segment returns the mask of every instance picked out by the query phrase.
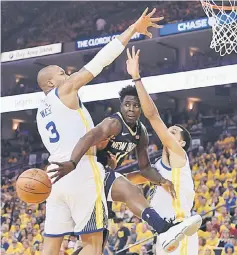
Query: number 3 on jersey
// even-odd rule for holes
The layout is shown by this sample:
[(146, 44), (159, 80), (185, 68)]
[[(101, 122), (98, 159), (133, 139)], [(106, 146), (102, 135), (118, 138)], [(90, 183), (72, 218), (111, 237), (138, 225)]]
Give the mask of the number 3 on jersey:
[(51, 132), (51, 137), (49, 137), (50, 144), (51, 143), (55, 143), (59, 141), (60, 137), (60, 136), (56, 128), (56, 126), (54, 122), (52, 121), (51, 121), (46, 125), (46, 129)]

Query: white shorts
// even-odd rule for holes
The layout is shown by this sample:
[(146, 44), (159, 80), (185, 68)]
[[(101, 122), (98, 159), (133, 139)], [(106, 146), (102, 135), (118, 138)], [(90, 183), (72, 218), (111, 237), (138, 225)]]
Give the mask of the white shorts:
[(179, 246), (175, 251), (171, 253), (167, 253), (163, 250), (161, 245), (159, 242), (159, 237), (157, 237), (156, 250), (156, 255), (169, 255), (167, 254), (174, 255), (198, 255), (198, 237), (197, 233), (192, 236), (189, 237), (187, 236), (181, 241)]
[[(105, 172), (102, 165), (96, 161), (96, 157), (89, 156), (84, 156), (82, 160), (79, 163), (76, 169), (64, 177), (52, 186), (52, 190), (46, 204), (45, 236), (52, 237), (56, 237), (76, 233), (77, 235), (101, 231), (107, 227), (108, 213), (104, 190), (104, 184)], [(50, 165), (47, 170), (55, 168), (55, 165)]]

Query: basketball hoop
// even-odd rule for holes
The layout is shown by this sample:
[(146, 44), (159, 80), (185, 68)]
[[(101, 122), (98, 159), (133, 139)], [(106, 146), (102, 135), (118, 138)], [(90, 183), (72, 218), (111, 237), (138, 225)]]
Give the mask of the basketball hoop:
[(204, 11), (208, 17), (208, 22), (212, 29), (213, 34), (211, 43), (210, 48), (215, 49), (215, 51), (220, 53), (221, 56), (224, 56), (226, 54), (231, 54), (233, 51), (237, 53), (237, 0), (218, 1), (210, 0), (201, 0), (202, 8), (203, 6)]

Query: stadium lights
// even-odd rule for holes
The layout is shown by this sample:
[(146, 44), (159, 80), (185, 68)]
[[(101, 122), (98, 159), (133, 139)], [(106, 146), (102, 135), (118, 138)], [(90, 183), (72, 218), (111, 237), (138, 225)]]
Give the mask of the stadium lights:
[(189, 96), (188, 100), (194, 102), (200, 102), (202, 100), (200, 98), (190, 97)]

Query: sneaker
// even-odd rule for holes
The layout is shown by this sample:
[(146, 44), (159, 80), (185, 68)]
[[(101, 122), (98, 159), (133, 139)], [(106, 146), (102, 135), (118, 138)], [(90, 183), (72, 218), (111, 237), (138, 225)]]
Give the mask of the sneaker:
[(202, 222), (202, 219), (200, 215), (196, 215), (186, 219), (182, 222), (173, 224), (171, 221), (171, 223), (167, 223), (168, 229), (166, 232), (162, 233), (159, 237), (162, 247), (166, 253), (170, 253), (174, 251), (178, 248), (180, 242), (184, 239), (185, 235), (187, 236), (191, 236), (196, 233), (201, 226)]

